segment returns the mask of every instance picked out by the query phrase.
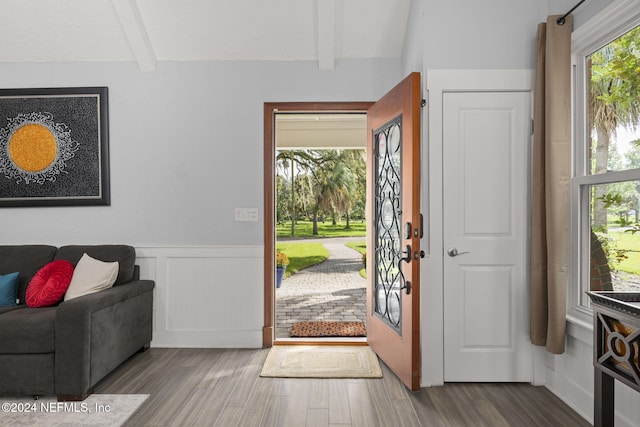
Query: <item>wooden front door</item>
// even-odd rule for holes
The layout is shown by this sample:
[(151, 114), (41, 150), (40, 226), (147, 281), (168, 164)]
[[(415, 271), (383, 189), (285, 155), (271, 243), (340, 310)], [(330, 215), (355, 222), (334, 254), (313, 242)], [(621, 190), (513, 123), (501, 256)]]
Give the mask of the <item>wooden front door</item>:
[(419, 326), (420, 288), (419, 261), (421, 256), (420, 243), (422, 233), (420, 204), (420, 73), (412, 73), (370, 108), (367, 113), (367, 192), (368, 209), (367, 222), (368, 237), (367, 252), (367, 337), (370, 346), (409, 389), (416, 390), (420, 389), (420, 343)]

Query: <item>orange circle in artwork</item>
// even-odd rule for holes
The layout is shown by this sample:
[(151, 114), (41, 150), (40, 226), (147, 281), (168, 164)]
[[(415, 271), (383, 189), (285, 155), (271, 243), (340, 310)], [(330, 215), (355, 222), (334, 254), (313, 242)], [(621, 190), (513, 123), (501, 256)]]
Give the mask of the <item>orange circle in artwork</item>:
[(9, 141), (9, 155), (13, 162), (20, 168), (28, 172), (38, 172), (43, 170), (50, 166), (55, 160), (57, 152), (57, 143), (55, 138), (51, 131), (46, 127), (39, 124), (32, 123), (23, 125), (14, 132)]

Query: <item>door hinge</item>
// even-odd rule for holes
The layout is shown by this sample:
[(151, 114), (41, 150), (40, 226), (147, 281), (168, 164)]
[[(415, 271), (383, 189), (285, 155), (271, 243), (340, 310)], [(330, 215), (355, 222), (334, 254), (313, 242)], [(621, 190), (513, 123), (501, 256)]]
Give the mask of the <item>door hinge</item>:
[(420, 107), (422, 108), (426, 106), (427, 105), (427, 101), (424, 99), (423, 98), (420, 102)]
[(534, 133), (534, 119), (531, 119), (530, 122), (530, 134), (533, 135)]

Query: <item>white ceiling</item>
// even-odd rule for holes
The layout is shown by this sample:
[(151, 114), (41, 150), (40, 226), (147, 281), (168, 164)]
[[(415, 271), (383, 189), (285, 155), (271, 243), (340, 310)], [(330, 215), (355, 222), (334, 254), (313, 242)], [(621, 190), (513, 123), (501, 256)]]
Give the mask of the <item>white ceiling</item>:
[(317, 60), (320, 69), (333, 69), (335, 60), (343, 58), (361, 58), (400, 57), (411, 0), (114, 0), (0, 0), (0, 62), (51, 61), (136, 61), (143, 71), (153, 71), (159, 61), (235, 60)]

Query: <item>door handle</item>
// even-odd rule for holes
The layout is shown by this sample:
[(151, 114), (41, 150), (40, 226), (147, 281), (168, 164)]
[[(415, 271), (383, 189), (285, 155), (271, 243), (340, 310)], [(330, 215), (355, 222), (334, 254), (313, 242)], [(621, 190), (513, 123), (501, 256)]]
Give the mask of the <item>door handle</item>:
[(410, 245), (406, 245), (406, 250), (401, 254), (405, 256), (400, 257), (398, 264), (398, 268), (400, 269), (400, 263), (403, 262), (410, 263), (412, 258), (411, 257), (411, 247)]
[(451, 257), (455, 257), (464, 254), (469, 254), (471, 253), (467, 251), (463, 252), (459, 252), (456, 247), (452, 247), (448, 249), (447, 250), (447, 254)]
[(403, 253), (404, 256), (399, 258), (398, 263), (398, 269), (401, 277), (402, 283), (400, 290), (405, 290), (406, 295), (409, 295), (411, 291), (411, 285), (410, 281), (406, 280), (403, 272), (401, 266), (402, 262), (410, 263), (412, 259), (411, 254), (411, 246), (406, 244), (406, 252)]

